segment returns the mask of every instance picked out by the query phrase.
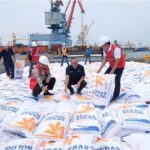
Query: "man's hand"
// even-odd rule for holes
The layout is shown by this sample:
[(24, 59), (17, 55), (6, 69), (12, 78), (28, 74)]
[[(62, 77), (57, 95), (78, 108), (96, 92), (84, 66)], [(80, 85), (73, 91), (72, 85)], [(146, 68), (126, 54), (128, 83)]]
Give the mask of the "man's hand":
[(112, 70), (108, 73), (110, 74), (114, 74), (114, 70)]
[(101, 71), (101, 69), (99, 69), (98, 68), (97, 73), (100, 73)]
[(67, 87), (65, 87), (64, 92), (67, 93)]
[(49, 79), (47, 79), (46, 81), (47, 85), (49, 83)]
[(42, 89), (42, 91), (45, 91), (43, 92), (47, 91), (47, 86), (43, 86)]
[(79, 81), (76, 85), (77, 87), (78, 88), (79, 88), (81, 84)]

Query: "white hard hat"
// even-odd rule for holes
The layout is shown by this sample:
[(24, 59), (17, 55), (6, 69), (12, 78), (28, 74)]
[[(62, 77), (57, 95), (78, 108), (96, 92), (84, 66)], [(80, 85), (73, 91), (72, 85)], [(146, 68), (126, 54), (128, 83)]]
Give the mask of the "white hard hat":
[(90, 45), (85, 46), (88, 48), (90, 48)]
[(110, 40), (107, 36), (104, 36), (100, 37), (99, 41), (99, 45), (100, 47), (107, 43), (108, 42), (110, 42)]
[(2, 42), (2, 46), (5, 47), (7, 46), (7, 43), (6, 42)]
[(42, 56), (39, 58), (39, 62), (45, 65), (48, 65), (49, 63), (49, 61), (47, 57), (46, 56)]
[(67, 44), (64, 43), (61, 45), (65, 46)]
[(36, 41), (34, 41), (30, 44), (34, 47), (38, 46), (37, 45)]

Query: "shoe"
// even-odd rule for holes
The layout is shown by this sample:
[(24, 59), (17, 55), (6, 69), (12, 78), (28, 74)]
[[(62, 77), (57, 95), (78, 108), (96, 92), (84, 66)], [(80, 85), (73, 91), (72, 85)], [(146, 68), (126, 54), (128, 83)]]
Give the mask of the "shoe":
[(54, 95), (54, 94), (49, 92), (49, 91), (45, 92), (44, 91), (44, 95)]
[(117, 99), (118, 98), (111, 98), (110, 103), (115, 102)]
[(144, 103), (149, 104), (150, 104), (150, 101), (147, 101)]
[(36, 95), (32, 95), (32, 98), (37, 101), (39, 100), (38, 96)]
[(82, 95), (81, 91), (77, 91), (78, 96), (79, 95)]
[(70, 94), (71, 95), (75, 94), (74, 91), (71, 91)]

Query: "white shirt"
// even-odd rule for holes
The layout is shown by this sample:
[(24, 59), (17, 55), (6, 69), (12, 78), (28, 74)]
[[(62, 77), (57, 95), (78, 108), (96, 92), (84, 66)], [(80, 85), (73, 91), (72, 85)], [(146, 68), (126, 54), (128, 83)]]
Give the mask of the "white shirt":
[[(121, 49), (118, 47), (116, 47), (114, 51), (114, 55), (115, 59), (117, 59), (121, 58)], [(110, 44), (110, 46), (108, 50), (109, 51), (111, 51), (112, 44)], [(104, 58), (106, 55), (105, 50), (104, 52)]]

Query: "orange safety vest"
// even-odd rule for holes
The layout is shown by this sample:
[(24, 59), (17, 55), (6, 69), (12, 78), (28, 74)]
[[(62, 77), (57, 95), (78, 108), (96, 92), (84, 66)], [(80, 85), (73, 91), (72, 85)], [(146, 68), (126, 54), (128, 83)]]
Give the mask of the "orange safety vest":
[[(36, 79), (33, 72), (30, 79), (30, 81), (29, 86), (32, 91), (38, 83), (37, 78)], [(41, 71), (42, 73), (42, 67), (40, 63), (38, 63), (35, 67), (34, 69), (37, 69), (40, 76), (42, 76)], [(47, 65), (45, 71), (46, 72), (46, 76), (50, 75), (49, 74), (49, 68)]]
[[(119, 47), (118, 46), (114, 44), (112, 44), (111, 49), (111, 50), (106, 53), (106, 58), (109, 62), (110, 67), (113, 68), (114, 64), (115, 64), (115, 60), (114, 53), (115, 48)], [(121, 49), (121, 56), (120, 61), (117, 67), (118, 68), (124, 68), (125, 66), (125, 55), (124, 57), (123, 53)]]
[(40, 52), (38, 48), (32, 47), (31, 49), (30, 47), (30, 51), (32, 58), (32, 62), (34, 63), (35, 62), (39, 62), (39, 56), (40, 58), (39, 52)]
[(62, 55), (67, 55), (68, 53), (68, 49), (66, 48), (62, 48), (61, 51)]

